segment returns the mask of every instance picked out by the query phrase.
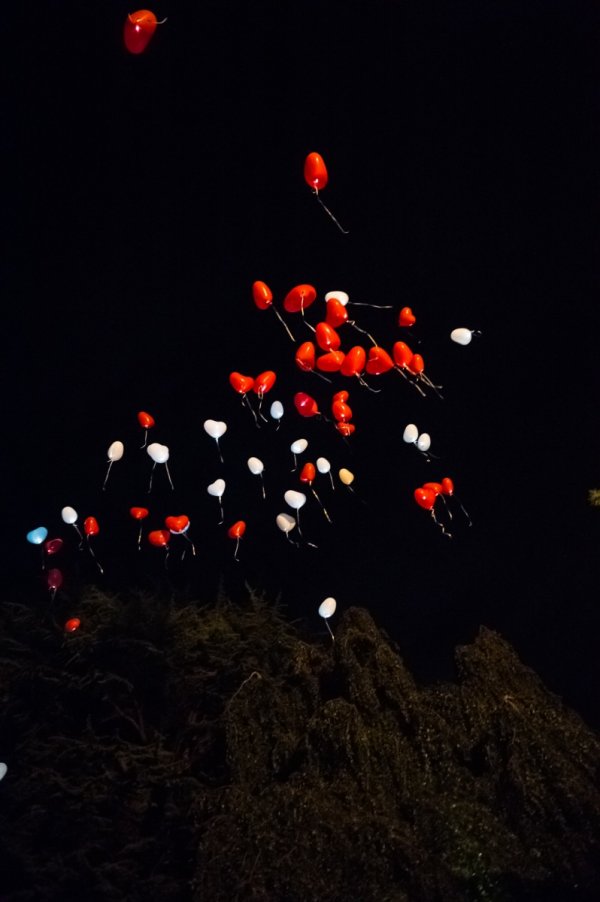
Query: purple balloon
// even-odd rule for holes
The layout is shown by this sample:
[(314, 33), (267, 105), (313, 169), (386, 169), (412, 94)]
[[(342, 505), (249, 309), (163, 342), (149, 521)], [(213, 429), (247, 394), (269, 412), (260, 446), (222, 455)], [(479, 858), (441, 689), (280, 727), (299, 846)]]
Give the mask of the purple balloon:
[(48, 571), (46, 576), (46, 580), (48, 589), (55, 591), (62, 585), (63, 579), (62, 573), (58, 568), (53, 568)]
[(55, 538), (46, 541), (44, 547), (45, 551), (47, 555), (52, 555), (58, 552), (62, 549), (64, 543), (61, 538)]

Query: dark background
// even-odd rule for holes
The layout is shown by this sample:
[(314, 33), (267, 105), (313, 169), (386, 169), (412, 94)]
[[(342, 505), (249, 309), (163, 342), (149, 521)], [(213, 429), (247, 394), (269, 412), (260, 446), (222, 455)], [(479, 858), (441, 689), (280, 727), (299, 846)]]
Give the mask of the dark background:
[[(599, 513), (587, 504), (587, 490), (600, 484), (598, 425), (598, 312), (594, 262), (597, 211), (598, 15), (587, 2), (342, 3), (161, 3), (153, 9), (167, 18), (142, 56), (128, 55), (121, 40), (128, 4), (32, 3), (7, 25), (4, 41), (6, 278), (2, 354), (6, 588), (43, 607), (48, 601), (38, 553), (23, 537), (37, 524), (70, 541), (59, 561), (66, 582), (56, 599), (60, 615), (76, 616), (78, 592), (90, 580), (117, 590), (139, 584), (211, 600), (220, 582), (236, 598), (248, 584), (279, 596), (291, 615), (322, 631), (316, 608), (325, 596), (368, 607), (424, 680), (449, 676), (454, 645), (471, 640), (480, 623), (499, 630), (554, 691), (598, 725)], [(385, 347), (405, 337), (395, 323), (399, 307), (410, 305), (418, 318), (408, 343), (420, 350), (445, 399), (421, 398), (394, 373), (371, 381), (380, 395), (338, 378), (332, 386), (296, 370), (293, 346), (271, 312), (258, 312), (250, 296), (255, 278), (270, 284), (279, 310), (286, 291), (299, 282), (315, 284), (319, 298), (306, 317), (314, 324), (322, 317), (324, 292), (342, 288), (356, 301), (394, 305), (393, 312), (354, 308), (353, 314)], [(291, 547), (273, 523), (287, 488), (301, 488), (291, 469), (290, 442), (302, 435), (311, 442), (305, 460), (322, 455), (355, 473), (354, 494), (321, 478), (315, 485), (335, 521), (329, 527), (311, 496), (301, 514), (304, 535), (320, 547)], [(251, 375), (275, 369), (278, 382), (266, 400), (282, 399), (286, 412), (278, 433), (272, 423), (258, 431), (227, 382), (233, 369)], [(161, 553), (145, 544), (138, 554), (130, 505), (149, 506), (148, 528), (160, 528), (166, 515), (187, 513), (197, 554), (181, 561), (175, 539), (167, 570)], [(474, 523), (470, 529), (456, 504), (450, 541), (411, 498), (417, 484), (449, 474)], [(348, 387), (357, 432), (346, 445), (328, 422), (301, 419), (292, 406), (294, 391), (311, 392), (326, 415), (332, 390)], [(170, 446), (174, 494), (159, 468), (151, 496), (146, 493), (150, 468), (135, 414), (150, 410), (158, 423), (150, 438)], [(319, 207), (301, 176), (305, 156), (316, 149), (327, 162), (330, 180), (322, 198), (351, 233), (344, 237)], [(101, 522), (94, 548), (106, 571), (103, 578), (59, 516), (66, 504)], [(220, 475), (226, 477), (225, 527), (240, 517), (249, 522), (237, 563), (206, 486)], [(431, 464), (401, 440), (409, 421), (433, 436)], [(227, 421), (223, 467), (201, 424), (206, 418)], [(103, 493), (107, 447), (117, 438), (127, 446)], [(265, 460), (266, 503), (244, 463), (251, 454)], [(448, 340), (456, 325), (483, 331), (466, 349)], [(286, 317), (299, 343), (312, 337), (299, 317)], [(361, 341), (358, 333), (344, 334), (344, 348)]]

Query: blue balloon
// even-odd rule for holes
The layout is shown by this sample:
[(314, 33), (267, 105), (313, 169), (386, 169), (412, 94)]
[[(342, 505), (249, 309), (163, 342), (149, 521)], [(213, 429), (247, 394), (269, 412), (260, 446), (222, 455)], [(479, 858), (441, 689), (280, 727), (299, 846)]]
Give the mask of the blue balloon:
[(34, 529), (27, 533), (27, 541), (34, 545), (38, 545), (42, 544), (47, 537), (49, 531), (44, 527), (39, 527)]

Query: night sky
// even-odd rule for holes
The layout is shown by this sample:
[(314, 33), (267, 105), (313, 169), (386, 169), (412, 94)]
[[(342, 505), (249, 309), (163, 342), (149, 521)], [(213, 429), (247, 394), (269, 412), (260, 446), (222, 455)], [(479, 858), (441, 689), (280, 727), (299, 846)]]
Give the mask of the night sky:
[[(123, 48), (122, 25), (132, 7), (120, 2), (47, 4), (35, 1), (7, 28), (3, 145), (6, 224), (3, 334), (4, 520), (5, 588), (43, 607), (48, 598), (38, 550), (24, 541), (27, 531), (40, 524), (69, 542), (59, 561), (65, 583), (56, 600), (59, 615), (75, 616), (81, 587), (92, 580), (114, 591), (140, 584), (211, 600), (220, 582), (236, 598), (247, 583), (280, 598), (291, 616), (326, 636), (316, 608), (330, 594), (343, 606), (366, 605), (423, 680), (450, 676), (454, 645), (471, 641), (481, 623), (500, 631), (555, 692), (598, 726), (600, 512), (588, 506), (587, 489), (600, 486), (598, 423), (598, 314), (595, 262), (597, 227), (598, 13), (578, 0), (423, 2), (222, 3), (160, 2), (154, 9), (162, 24), (144, 54), (134, 57)], [(295, 367), (294, 348), (313, 337), (299, 315), (285, 317), (297, 340), (293, 345), (273, 314), (254, 307), (250, 286), (259, 278), (270, 286), (280, 312), (284, 295), (297, 283), (314, 284), (319, 296), (305, 318), (313, 325), (324, 317), (324, 293), (344, 289), (354, 301), (393, 306), (389, 311), (352, 307), (352, 316), (386, 348), (403, 339), (420, 352), (445, 398), (421, 397), (394, 372), (368, 380), (378, 395), (338, 375), (331, 385)], [(301, 436), (310, 442), (303, 460), (323, 456), (355, 473), (354, 493), (322, 476), (314, 483), (334, 522), (329, 526), (311, 495), (301, 513), (302, 534), (319, 548), (291, 546), (274, 524), (287, 488), (301, 489), (288, 445)], [(279, 398), (286, 409), (279, 431), (272, 420), (258, 430), (228, 383), (232, 370), (251, 375), (273, 369), (278, 379), (263, 408)], [(161, 528), (166, 515), (187, 513), (196, 552), (174, 537), (167, 570), (160, 550), (136, 546), (137, 530), (127, 511), (132, 504), (149, 507), (148, 530)], [(472, 527), (455, 502), (450, 540), (412, 500), (416, 486), (451, 475)], [(348, 389), (357, 432), (345, 443), (329, 421), (304, 419), (293, 409), (294, 392), (308, 391), (327, 417), (332, 393)], [(136, 415), (149, 410), (158, 422), (150, 439), (169, 445), (173, 493), (160, 467), (147, 494), (150, 467)], [(344, 236), (320, 208), (303, 178), (303, 159), (313, 150), (324, 156), (330, 180), (321, 197), (350, 232)], [(101, 523), (94, 546), (104, 577), (59, 516), (65, 504)], [(431, 462), (401, 440), (411, 421), (432, 435)], [(208, 418), (227, 421), (222, 464), (202, 424)], [(108, 445), (123, 440), (126, 451), (102, 493)], [(248, 523), (237, 563), (224, 529), (241, 517)], [(206, 486), (220, 476), (226, 479), (224, 527)], [(265, 461), (266, 502), (245, 463), (252, 454)], [(448, 334), (458, 325), (482, 332), (467, 348), (451, 343)], [(397, 313), (410, 305), (418, 321), (410, 334), (397, 327)], [(344, 348), (369, 340), (345, 326)]]

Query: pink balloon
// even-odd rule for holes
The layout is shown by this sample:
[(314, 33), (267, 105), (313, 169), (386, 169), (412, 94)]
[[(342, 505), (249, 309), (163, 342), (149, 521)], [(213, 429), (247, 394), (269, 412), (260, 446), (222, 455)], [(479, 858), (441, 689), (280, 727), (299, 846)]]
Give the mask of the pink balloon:
[(59, 569), (53, 568), (48, 571), (46, 576), (46, 580), (48, 589), (55, 591), (60, 588), (63, 582), (63, 578), (62, 573)]

